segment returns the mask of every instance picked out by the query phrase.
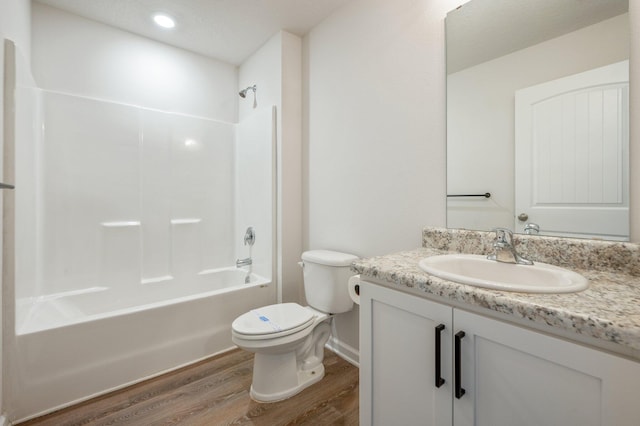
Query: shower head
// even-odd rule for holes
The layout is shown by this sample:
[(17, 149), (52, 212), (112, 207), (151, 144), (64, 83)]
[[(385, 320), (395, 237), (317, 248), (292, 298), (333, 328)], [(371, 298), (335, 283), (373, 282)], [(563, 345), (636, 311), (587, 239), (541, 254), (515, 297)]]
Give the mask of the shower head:
[(246, 95), (248, 91), (253, 90), (254, 93), (254, 95), (258, 87), (255, 85), (251, 86), (250, 86), (244, 89), (239, 92), (239, 96), (242, 98), (246, 98)]

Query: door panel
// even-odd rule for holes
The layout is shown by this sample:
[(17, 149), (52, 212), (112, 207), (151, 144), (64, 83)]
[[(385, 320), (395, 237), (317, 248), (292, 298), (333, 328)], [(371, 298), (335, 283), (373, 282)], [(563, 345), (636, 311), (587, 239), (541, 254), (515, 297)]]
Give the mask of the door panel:
[(534, 356), (516, 348), (503, 345), (490, 339), (475, 336), (475, 361), (476, 375), (475, 379), (476, 405), (476, 425), (508, 425), (535, 426), (544, 424), (594, 426), (600, 425), (601, 414), (602, 382), (597, 378), (545, 359)]
[[(516, 216), (525, 212), (528, 216), (527, 221), (539, 224), (541, 233), (552, 235), (603, 237), (613, 239), (627, 239), (629, 230), (628, 195), (628, 61), (622, 62), (516, 91)], [(521, 230), (525, 223), (515, 218), (515, 230)]]
[[(360, 425), (411, 425), (450, 426), (452, 421), (451, 332), (452, 309), (447, 306), (376, 285), (363, 282), (360, 287), (361, 300), (360, 311), (361, 336), (360, 353)], [(436, 358), (435, 346), (436, 325), (444, 325), (441, 335), (441, 376), (445, 380), (438, 388), (435, 384), (436, 378), (435, 370)]]
[(636, 400), (640, 390), (640, 364), (596, 350), (478, 315), (454, 309), (454, 332), (465, 331), (462, 347), (462, 385), (466, 391), (462, 398), (454, 400), (454, 426), (530, 426), (547, 425), (580, 426), (637, 425), (640, 411)]

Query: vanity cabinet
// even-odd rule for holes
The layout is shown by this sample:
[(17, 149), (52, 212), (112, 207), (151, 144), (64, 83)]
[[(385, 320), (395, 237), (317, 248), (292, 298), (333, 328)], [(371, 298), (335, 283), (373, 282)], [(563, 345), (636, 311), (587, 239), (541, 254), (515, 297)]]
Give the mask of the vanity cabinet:
[(640, 422), (640, 363), (534, 331), (364, 281), (360, 287), (361, 302), (360, 311), (360, 421), (363, 426), (373, 425), (538, 426), (542, 425), (583, 426), (596, 425), (637, 426)]
[[(368, 283), (362, 281), (360, 288), (360, 426), (375, 425), (416, 425), (451, 426), (452, 418), (451, 378), (452, 364), (451, 350), (452, 340), (452, 309), (447, 306)], [(440, 361), (440, 370), (445, 382), (436, 387), (436, 361)], [(440, 339), (440, 357), (435, 350), (436, 338)]]

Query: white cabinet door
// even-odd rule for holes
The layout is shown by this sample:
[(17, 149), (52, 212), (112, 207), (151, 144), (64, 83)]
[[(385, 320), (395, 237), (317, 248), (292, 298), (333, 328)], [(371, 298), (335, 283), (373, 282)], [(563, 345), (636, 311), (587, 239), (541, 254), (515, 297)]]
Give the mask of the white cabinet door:
[[(443, 426), (452, 424), (452, 389), (451, 338), (452, 308), (447, 306), (376, 285), (363, 282), (360, 287), (361, 302), (360, 311), (360, 422), (361, 426), (416, 425)], [(440, 335), (441, 375), (444, 382), (436, 387), (436, 335)]]
[(462, 311), (454, 309), (454, 334), (464, 330), (465, 335), (461, 340), (461, 386), (466, 392), (460, 399), (454, 397), (454, 426), (534, 426), (545, 425), (584, 426), (597, 425), (636, 426), (640, 424), (640, 364), (629, 360), (522, 328)]

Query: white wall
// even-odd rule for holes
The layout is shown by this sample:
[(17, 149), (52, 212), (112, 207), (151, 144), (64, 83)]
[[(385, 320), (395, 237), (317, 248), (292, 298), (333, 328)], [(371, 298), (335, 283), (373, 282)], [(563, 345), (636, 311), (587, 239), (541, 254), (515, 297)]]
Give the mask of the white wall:
[[(444, 19), (446, 12), (464, 1), (410, 0), (357, 0), (347, 4), (311, 31), (304, 39), (303, 61), (305, 86), (303, 95), (304, 115), (304, 210), (305, 249), (326, 248), (367, 256), (377, 255), (419, 247), (421, 243), (421, 230), (425, 225), (445, 226), (445, 80)], [(358, 348), (358, 319), (356, 310), (336, 318), (336, 337), (352, 348)]]
[(12, 0), (10, 1), (4, 1), (0, 3), (0, 33), (2, 37), (14, 41), (17, 47), (25, 58), (29, 58), (31, 53), (31, 0)]
[[(4, 38), (9, 39), (15, 42), (17, 49), (23, 57), (27, 58), (27, 63), (30, 55), (31, 46), (30, 33), (30, 12), (31, 2), (27, 0), (0, 1), (0, 152), (3, 152), (5, 128), (4, 115), (4, 82), (5, 78), (4, 69)], [(5, 423), (4, 415), (7, 409), (6, 404), (7, 384), (10, 380), (6, 380), (8, 369), (6, 365), (8, 347), (13, 344), (13, 338), (7, 339), (12, 333), (8, 329), (14, 323), (4, 324), (4, 315), (13, 314), (13, 302), (10, 310), (6, 311), (6, 302), (13, 299), (13, 283), (2, 282), (3, 272), (0, 277), (0, 326), (3, 331), (0, 343), (0, 425)], [(5, 271), (2, 264), (3, 254), (3, 244), (0, 242), (0, 270)], [(0, 160), (0, 176), (4, 175), (2, 171), (3, 167), (2, 160)], [(8, 252), (7, 257), (10, 261), (14, 257)], [(0, 223), (2, 218), (2, 213), (0, 213)], [(3, 207), (0, 203), (0, 212)]]
[[(449, 123), (447, 136), (448, 194), (462, 194), (492, 192), (491, 200), (480, 200), (450, 199), (447, 220), (448, 227), (487, 230), (499, 226), (512, 228), (515, 214), (514, 209), (514, 92), (520, 89), (627, 59), (629, 55), (629, 22), (627, 13), (588, 27), (449, 75), (447, 79), (447, 119)], [(571, 52), (571, 59), (567, 59), (567, 52)]]
[[(444, 225), (444, 200), (445, 164), (444, 101), (444, 16), (448, 8), (442, 1), (393, 1), (352, 1), (311, 31), (305, 38), (305, 127), (306, 247), (313, 248), (330, 248), (367, 256), (420, 246), (421, 229), (425, 224)], [(450, 8), (459, 2), (448, 2)]]
[(277, 178), (277, 258), (276, 263), (279, 294), (277, 300), (287, 302), (301, 302), (302, 276), (298, 263), (302, 251), (301, 128), (301, 38), (290, 33), (282, 31), (275, 35), (241, 65), (239, 72), (239, 90), (257, 84), (257, 109), (253, 110), (253, 95), (251, 91), (239, 104), (239, 116), (240, 122), (266, 106), (275, 105), (277, 120), (277, 149), (276, 156)]
[(38, 3), (33, 4), (33, 48), (32, 61), (35, 80), (40, 88), (168, 111), (194, 115), (229, 122), (237, 122), (237, 70), (235, 66), (145, 38)]

